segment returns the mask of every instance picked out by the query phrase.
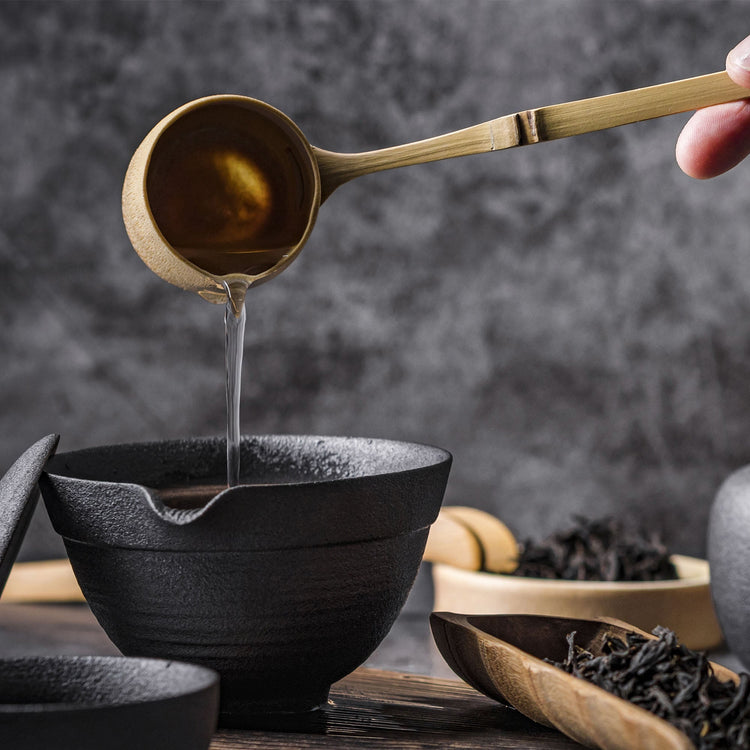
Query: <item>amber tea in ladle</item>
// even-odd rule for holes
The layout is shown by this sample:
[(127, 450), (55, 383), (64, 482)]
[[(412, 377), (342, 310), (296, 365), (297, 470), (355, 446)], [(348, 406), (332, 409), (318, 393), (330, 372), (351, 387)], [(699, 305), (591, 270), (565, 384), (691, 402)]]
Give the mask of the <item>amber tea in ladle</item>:
[(307, 153), (294, 137), (294, 131), (283, 127), (282, 121), (270, 119), (259, 109), (219, 101), (192, 109), (166, 130), (154, 145), (146, 177), (146, 191), (155, 222), (171, 246), (191, 263), (217, 276), (239, 273), (252, 277), (261, 275), (278, 264), (299, 242), (305, 233), (316, 194), (316, 178)]

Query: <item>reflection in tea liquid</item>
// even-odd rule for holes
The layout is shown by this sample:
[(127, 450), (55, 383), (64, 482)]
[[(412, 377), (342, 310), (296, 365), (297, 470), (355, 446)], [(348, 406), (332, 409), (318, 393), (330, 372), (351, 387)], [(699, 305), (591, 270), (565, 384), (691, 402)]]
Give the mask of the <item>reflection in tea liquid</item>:
[[(233, 301), (229, 285), (225, 283), (227, 298), (224, 315), (225, 333), (226, 402), (227, 406), (227, 483), (230, 487), (240, 484), (240, 412), (241, 378), (246, 311), (244, 299), (237, 305), (237, 301)], [(234, 313), (237, 306), (239, 315)]]
[(149, 207), (160, 231), (173, 249), (200, 269), (219, 276), (238, 273), (253, 276), (265, 273), (283, 261), (302, 239), (308, 227), (310, 206), (314, 203), (316, 192), (316, 174), (296, 136), (263, 113), (229, 104), (219, 103), (191, 110), (174, 123), (156, 142), (149, 164), (146, 185)]

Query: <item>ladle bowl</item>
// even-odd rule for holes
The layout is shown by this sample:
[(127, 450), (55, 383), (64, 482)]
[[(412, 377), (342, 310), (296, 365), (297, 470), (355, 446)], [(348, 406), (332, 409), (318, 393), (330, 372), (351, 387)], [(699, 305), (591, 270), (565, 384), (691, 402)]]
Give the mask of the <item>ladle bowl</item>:
[(169, 114), (154, 127), (135, 152), (127, 171), (123, 191), (123, 218), (133, 246), (150, 269), (159, 276), (216, 304), (226, 301), (225, 284), (247, 286), (265, 281), (280, 273), (293, 260), (306, 241), (314, 225), (321, 199), (321, 181), (313, 149), (297, 126), (279, 110), (249, 97), (225, 95), (208, 97), (190, 102)]
[(399, 441), (305, 436), (261, 436), (242, 439), (243, 485), (216, 489), (225, 473), (225, 440), (210, 438), (102, 447), (55, 455), (39, 482), (53, 526), (63, 538), (74, 572), (91, 609), (115, 645), (126, 655), (168, 658), (208, 666), (221, 674), (221, 724), (251, 726), (263, 713), (308, 711), (325, 702), (330, 685), (363, 663), (387, 633), (405, 601), (419, 567), (430, 525), (438, 515), (450, 465), (450, 454), (437, 448)]
[(733, 83), (725, 71), (680, 81), (519, 112), (425, 140), (362, 153), (343, 154), (312, 147), (296, 124), (278, 109), (256, 99), (235, 95), (208, 96), (185, 104), (160, 121), (137, 148), (127, 171), (123, 191), (123, 218), (133, 246), (152, 271), (172, 284), (196, 292), (213, 303), (224, 303), (228, 284), (234, 297), (243, 297), (247, 287), (271, 279), (288, 266), (301, 250), (313, 229), (321, 203), (339, 186), (356, 177), (383, 170), (543, 142), (749, 97), (750, 91)]

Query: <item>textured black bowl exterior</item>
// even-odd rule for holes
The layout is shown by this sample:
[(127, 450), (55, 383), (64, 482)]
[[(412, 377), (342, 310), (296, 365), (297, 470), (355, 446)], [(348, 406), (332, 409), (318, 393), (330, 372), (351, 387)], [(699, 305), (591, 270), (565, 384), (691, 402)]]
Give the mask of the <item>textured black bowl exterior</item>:
[(112, 657), (28, 657), (0, 660), (0, 747), (28, 750), (152, 750), (207, 750), (216, 727), (219, 701), (219, 676), (203, 667), (159, 660)]
[(267, 436), (244, 439), (242, 461), (247, 480), (261, 483), (227, 489), (199, 510), (176, 510), (163, 505), (155, 488), (217, 480), (225, 466), (224, 441), (212, 438), (103, 448), (57, 455), (41, 479), (43, 496), (56, 529), (63, 537), (77, 577), (92, 610), (114, 643), (126, 654), (174, 658), (210, 666), (221, 673), (223, 725), (252, 724), (252, 716), (263, 712), (310, 710), (325, 701), (330, 685), (363, 663), (387, 633), (405, 601), (419, 566), (430, 525), (438, 514), (450, 466), (450, 455), (439, 449), (415, 444), (357, 438)]

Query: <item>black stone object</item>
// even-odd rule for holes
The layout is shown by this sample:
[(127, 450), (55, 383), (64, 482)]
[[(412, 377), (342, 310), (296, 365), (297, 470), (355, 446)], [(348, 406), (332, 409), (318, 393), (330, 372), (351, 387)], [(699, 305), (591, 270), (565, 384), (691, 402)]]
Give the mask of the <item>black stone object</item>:
[(39, 482), (52, 523), (64, 540), (75, 573), (94, 614), (115, 644), (126, 654), (178, 659), (211, 667), (221, 674), (221, 725), (253, 726), (264, 713), (308, 711), (325, 703), (330, 685), (362, 664), (388, 632), (405, 601), (417, 573), (429, 529), (439, 511), (451, 463), (451, 454), (438, 448), (389, 440), (304, 436), (243, 437), (240, 458), (245, 484), (224, 490), (200, 507), (173, 507), (164, 503), (167, 488), (219, 484), (226, 481), (225, 441), (216, 437), (103, 447), (56, 455)]
[(741, 661), (746, 669), (750, 669), (750, 466), (739, 469), (729, 476), (720, 487), (710, 512), (707, 546), (711, 577), (711, 587), (715, 610), (728, 647)]
[(0, 480), (0, 592), (1, 594), (16, 558), (38, 500), (38, 481), (46, 462), (54, 452), (58, 442), (58, 436), (53, 434), (39, 440), (26, 450), (14, 463)]
[(163, 660), (96, 656), (48, 656), (0, 659), (0, 747), (28, 750), (133, 750), (207, 750), (216, 727), (219, 697), (218, 674), (202, 667)]

